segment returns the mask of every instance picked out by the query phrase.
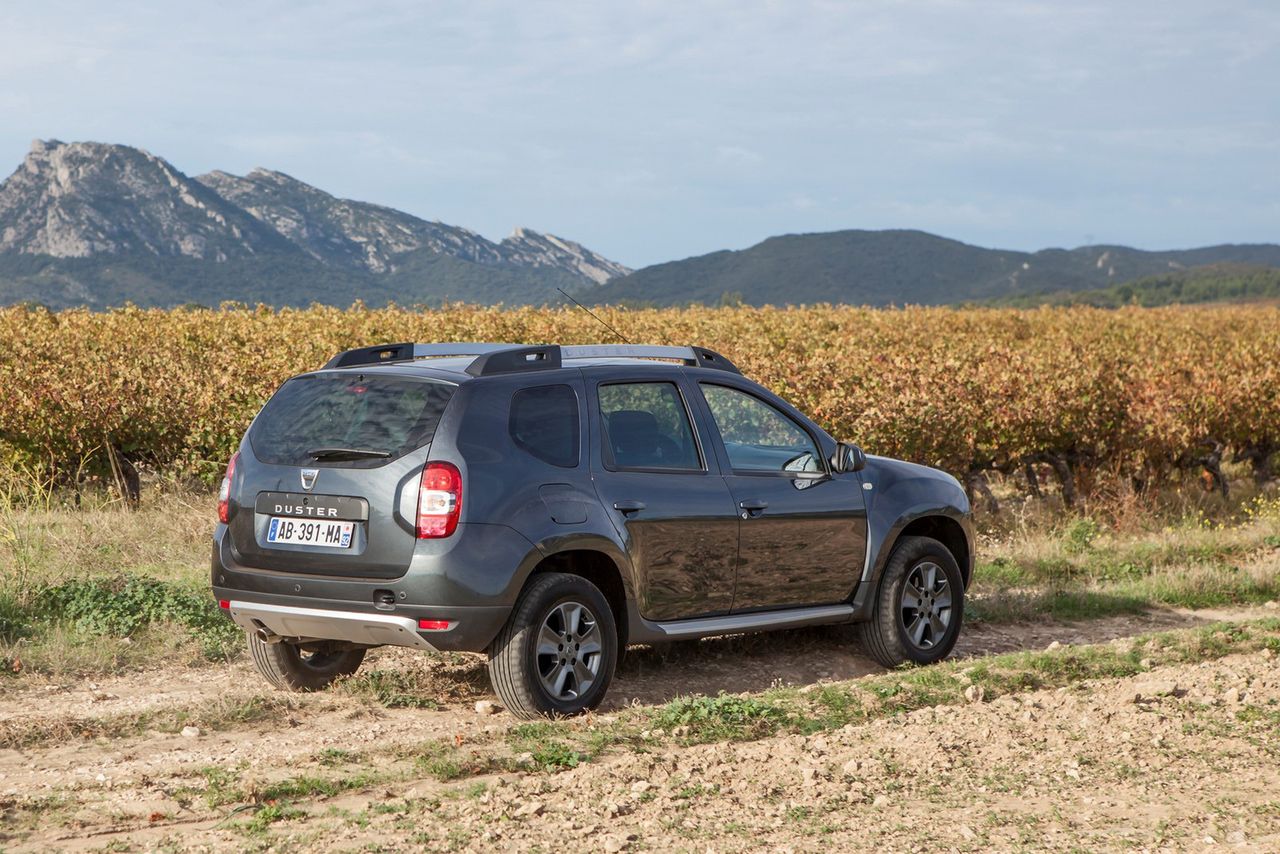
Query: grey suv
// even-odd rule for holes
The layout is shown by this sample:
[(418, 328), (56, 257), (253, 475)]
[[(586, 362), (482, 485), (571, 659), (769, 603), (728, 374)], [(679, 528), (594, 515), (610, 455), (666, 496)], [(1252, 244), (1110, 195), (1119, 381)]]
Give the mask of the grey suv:
[(321, 369), (287, 380), (254, 419), (222, 482), (212, 556), (212, 586), (221, 608), (246, 631), (253, 660), (267, 681), (283, 689), (315, 690), (357, 670), (368, 648), (382, 645), (488, 653), (492, 686), (510, 712), (521, 717), (575, 714), (600, 704), (625, 645), (856, 621), (868, 652), (883, 665), (941, 660), (955, 645), (974, 560), (969, 504), (957, 480), (935, 469), (874, 456), (835, 440), (787, 402), (745, 378), (724, 356), (699, 347), (404, 343), (341, 352)]

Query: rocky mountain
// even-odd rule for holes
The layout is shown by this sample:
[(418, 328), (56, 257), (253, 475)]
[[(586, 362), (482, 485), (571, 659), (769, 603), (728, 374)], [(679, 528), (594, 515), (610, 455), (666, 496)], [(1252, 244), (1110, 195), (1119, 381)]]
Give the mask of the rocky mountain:
[(112, 145), (36, 141), (21, 166), (0, 188), (0, 251), (68, 258), (143, 252), (158, 256), (179, 256), (220, 261), (288, 248), (281, 236), (200, 183), (192, 180), (161, 159), (139, 149)]
[(893, 304), (951, 304), (1053, 292), (1068, 292), (1102, 288), (1139, 278), (1208, 265), (1241, 264), (1264, 268), (1280, 267), (1280, 244), (1224, 245), (1173, 251), (1144, 251), (1121, 246), (1091, 246), (1072, 249), (1047, 249), (1031, 253), (978, 247), (923, 232), (906, 230), (850, 231), (778, 236), (741, 251), (722, 251), (652, 266), (612, 279), (589, 294), (598, 303), (666, 305), (732, 302), (752, 304), (848, 303), (877, 306)]
[(387, 207), (339, 198), (280, 172), (258, 168), (241, 177), (217, 170), (191, 179), (161, 158), (126, 145), (36, 141), (21, 166), (0, 187), (0, 302), (35, 301), (56, 307), (80, 304), (103, 307), (129, 301), (144, 305), (214, 304), (227, 299), (285, 304), (319, 302), (434, 303), (444, 300), (535, 303), (558, 298), (555, 287), (579, 291), (631, 271), (569, 240), (520, 228), (498, 244), (464, 228), (425, 220)]

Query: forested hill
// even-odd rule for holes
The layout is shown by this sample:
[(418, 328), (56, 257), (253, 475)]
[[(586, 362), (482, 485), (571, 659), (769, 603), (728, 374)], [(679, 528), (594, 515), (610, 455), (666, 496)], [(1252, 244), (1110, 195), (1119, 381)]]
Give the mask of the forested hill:
[(597, 303), (667, 305), (698, 303), (794, 304), (823, 302), (874, 305), (949, 304), (1059, 292), (1092, 290), (1146, 277), (1174, 273), (1194, 267), (1226, 263), (1280, 268), (1280, 245), (1268, 244), (1213, 246), (1187, 250), (1147, 251), (1120, 246), (1095, 246), (1027, 252), (984, 248), (918, 231), (846, 231), (773, 237), (745, 250), (719, 252), (647, 267), (611, 280), (590, 292)]
[(1154, 307), (1169, 305), (1227, 302), (1248, 302), (1280, 300), (1280, 269), (1236, 264), (1219, 264), (1151, 276), (1105, 288), (1074, 292), (1062, 291), (1033, 295), (1022, 295), (1000, 298), (989, 302), (994, 305), (1021, 307), (1081, 305), (1109, 308), (1131, 305)]

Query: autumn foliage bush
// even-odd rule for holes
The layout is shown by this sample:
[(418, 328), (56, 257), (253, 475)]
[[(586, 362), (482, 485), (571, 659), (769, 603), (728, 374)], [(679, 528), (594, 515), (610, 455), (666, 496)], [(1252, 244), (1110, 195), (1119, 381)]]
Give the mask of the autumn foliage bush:
[[(1106, 310), (1071, 308), (1029, 310), (921, 308), (882, 310), (819, 306), (798, 308), (600, 309), (601, 317), (636, 342), (701, 344), (724, 353), (744, 371), (810, 414), (836, 437), (860, 443), (869, 451), (940, 466), (973, 486), (990, 469), (1029, 475), (1029, 488), (1051, 475), (1068, 491), (1086, 490), (1100, 478), (1123, 478), (1140, 485), (1160, 482), (1178, 469), (1218, 471), (1220, 462), (1232, 453), (1251, 461), (1264, 479), (1280, 436), (1280, 309), (1258, 306)], [(439, 310), (367, 309), (357, 305), (349, 309), (318, 307), (302, 310), (227, 306), (217, 309), (62, 311), (17, 307), (0, 309), (0, 462), (69, 482), (86, 470), (103, 470), (108, 446), (133, 462), (182, 476), (216, 478), (257, 409), (283, 380), (353, 346), (404, 340), (588, 343), (611, 340), (609, 332), (582, 310), (453, 306)]]

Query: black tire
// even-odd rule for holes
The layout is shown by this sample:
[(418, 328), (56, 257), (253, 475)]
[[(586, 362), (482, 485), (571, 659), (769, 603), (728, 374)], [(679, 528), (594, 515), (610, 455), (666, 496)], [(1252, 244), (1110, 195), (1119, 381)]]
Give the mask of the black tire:
[[(958, 638), (963, 619), (964, 595), (963, 579), (954, 557), (942, 543), (927, 537), (904, 537), (896, 545), (881, 579), (871, 619), (859, 625), (859, 635), (865, 649), (878, 663), (886, 667), (895, 667), (906, 663), (929, 664), (942, 660), (952, 651)], [(926, 590), (926, 581), (931, 575), (935, 580), (934, 589)], [(919, 602), (917, 607), (911, 607), (911, 601)], [(943, 606), (944, 592), (949, 593)]]
[(246, 632), (250, 655), (259, 673), (273, 686), (279, 689), (297, 692), (321, 691), (339, 678), (352, 675), (358, 670), (366, 654), (365, 649), (308, 652), (296, 645), (283, 642), (272, 644), (264, 643), (253, 634)]
[(521, 719), (575, 715), (597, 707), (605, 696), (617, 665), (618, 641), (615, 620), (607, 600), (596, 586), (580, 576), (560, 573), (535, 574), (522, 593), (510, 617), (490, 648), (488, 665), (491, 684), (506, 709)]

